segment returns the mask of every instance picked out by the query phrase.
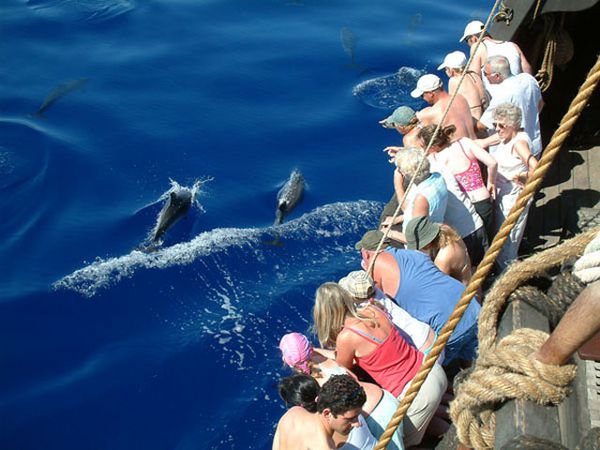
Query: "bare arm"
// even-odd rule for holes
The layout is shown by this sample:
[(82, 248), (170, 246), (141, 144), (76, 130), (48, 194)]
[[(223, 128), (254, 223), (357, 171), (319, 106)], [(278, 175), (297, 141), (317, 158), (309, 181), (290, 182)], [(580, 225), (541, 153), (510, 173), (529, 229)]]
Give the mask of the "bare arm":
[[(389, 238), (398, 241), (402, 243), (407, 243), (406, 238), (404, 233), (396, 230), (390, 230), (387, 235)], [(385, 228), (387, 228), (387, 226), (382, 224), (381, 231), (385, 233)]]
[(458, 84), (458, 79), (453, 77), (450, 77), (448, 83), (448, 92), (451, 96), (456, 90), (456, 88)]
[(355, 350), (353, 341), (353, 337), (350, 333), (352, 332), (346, 330), (342, 330), (339, 334), (336, 340), (336, 356), (335, 360), (339, 365), (347, 368), (351, 370), (354, 364)]
[(516, 48), (518, 52), (520, 57), (521, 67), (522, 71), (531, 75), (533, 75), (533, 71), (531, 66), (527, 59), (518, 45), (513, 43), (513, 44)]
[[(485, 149), (491, 146), (496, 145), (500, 143), (500, 139), (498, 133), (495, 133), (483, 139), (477, 139), (473, 141), (479, 146)], [(481, 126), (485, 127), (482, 123)]]
[(526, 141), (522, 140), (518, 140), (514, 145), (514, 149), (517, 154), (520, 158), (525, 164), (528, 168), (527, 172), (523, 174), (519, 174), (514, 181), (522, 185), (526, 183), (528, 177), (530, 177), (538, 166), (538, 161), (531, 153), (529, 146)]
[(454, 268), (452, 262), (453, 262), (450, 256), (448, 250), (442, 254), (438, 254), (434, 262), (435, 265), (444, 273), (450, 276), (454, 276)]
[(585, 288), (579, 295), (565, 314), (553, 332), (547, 340), (532, 357), (544, 363), (557, 365), (564, 364), (576, 350), (600, 330), (600, 281), (596, 281)]
[(279, 450), (279, 423), (278, 426), (277, 426), (273, 440), (272, 450)]
[(422, 194), (418, 194), (414, 201), (412, 213), (413, 218), (424, 216), (429, 216), (429, 204), (426, 198)]
[(405, 198), (403, 202), (403, 199), (405, 195), (404, 181), (404, 177), (402, 173), (397, 169), (394, 172), (394, 176), (393, 180), (394, 188), (396, 194), (397, 200), (400, 205), (401, 202), (401, 207), (403, 211), (406, 209), (407, 204)]
[[(473, 58), (469, 67), (469, 70), (471, 70), (480, 75), (483, 66), (487, 58), (487, 53), (486, 48), (483, 42), (482, 42), (476, 52)], [(470, 53), (473, 54), (473, 50), (476, 44), (473, 44), (470, 48)]]

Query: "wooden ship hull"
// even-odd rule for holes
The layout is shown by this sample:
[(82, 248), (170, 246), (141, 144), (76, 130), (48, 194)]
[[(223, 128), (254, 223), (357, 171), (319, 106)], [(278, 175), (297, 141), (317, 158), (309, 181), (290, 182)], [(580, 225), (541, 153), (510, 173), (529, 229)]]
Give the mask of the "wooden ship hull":
[[(600, 23), (600, 0), (569, 1), (565, 0), (530, 1), (504, 0), (499, 13), (490, 28), (492, 38), (516, 42), (522, 49), (535, 71), (546, 67), (546, 72), (538, 73), (538, 79), (549, 85), (543, 93), (545, 105), (540, 117), (544, 146), (549, 140), (596, 60), (600, 51), (600, 39), (596, 32)], [(536, 196), (529, 214), (529, 221), (521, 253), (532, 254), (554, 246), (564, 239), (600, 224), (600, 88), (596, 90)], [(524, 400), (512, 400), (505, 403), (495, 411), (495, 448), (582, 448), (600, 448), (600, 433), (593, 429), (600, 426), (600, 334), (587, 343), (574, 358), (577, 369), (577, 376), (569, 396), (557, 406), (545, 406)], [(516, 291), (501, 316), (498, 327), (498, 339), (510, 334), (513, 330), (526, 327), (550, 332), (557, 318), (548, 317), (548, 311), (525, 300)], [(544, 295), (554, 295), (552, 284), (568, 269), (559, 267), (530, 283)], [(456, 448), (458, 442), (455, 436), (446, 436), (437, 448)], [(548, 53), (554, 50), (548, 66)], [(572, 289), (571, 296), (575, 297), (578, 291)]]

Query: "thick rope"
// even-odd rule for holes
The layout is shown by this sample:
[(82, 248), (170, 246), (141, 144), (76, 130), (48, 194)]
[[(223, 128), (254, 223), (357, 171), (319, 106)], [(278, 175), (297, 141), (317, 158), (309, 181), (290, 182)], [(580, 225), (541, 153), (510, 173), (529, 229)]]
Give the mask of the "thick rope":
[(538, 71), (535, 76), (542, 92), (545, 92), (550, 86), (553, 78), (554, 68), (554, 62), (557, 46), (557, 33), (555, 30), (555, 19), (553, 15), (550, 15), (545, 22), (545, 27), (546, 45), (543, 58), (540, 69)]
[(532, 256), (525, 260), (512, 264), (501, 277), (495, 282), (487, 296), (479, 315), (479, 354), (492, 349), (497, 337), (497, 326), (500, 315), (508, 298), (514, 291), (528, 280), (534, 277), (547, 272), (550, 268), (558, 266), (575, 257), (581, 255), (588, 244), (600, 231), (600, 227), (596, 227), (561, 244)]
[(541, 404), (556, 404), (563, 400), (569, 391), (569, 386), (576, 374), (576, 365), (557, 366), (544, 364), (528, 356), (539, 348), (547, 338), (548, 334), (539, 330), (522, 328), (515, 330), (512, 334), (501, 340), (494, 349), (480, 354), (477, 363), (469, 377), (457, 387), (455, 400), (450, 403), (450, 416), (457, 429), (457, 436), (462, 444), (478, 449), (483, 448), (493, 448), (495, 443), (495, 420), (490, 420), (495, 406), (499, 403), (515, 398), (527, 400)]
[(495, 434), (495, 421), (493, 411), (496, 404), (516, 397), (542, 403), (559, 403), (567, 393), (567, 388), (575, 375), (575, 366), (558, 366), (548, 365), (529, 359), (528, 355), (539, 348), (549, 335), (541, 331), (524, 328), (515, 331), (495, 345), (500, 315), (511, 295), (518, 297), (525, 291), (529, 292), (527, 287), (516, 290), (528, 280), (544, 273), (548, 270), (582, 254), (587, 245), (600, 231), (599, 226), (559, 245), (512, 265), (494, 285), (481, 310), (479, 320), (479, 354), (476, 365), (470, 375), (457, 389), (455, 398), (450, 407), (450, 416), (457, 429), (457, 436), (464, 445), (476, 448), (490, 448), (494, 446)]
[[(447, 334), (441, 345), (439, 345), (441, 334), (436, 341), (436, 344), (424, 361), (419, 371), (412, 381), (409, 389), (406, 393), (389, 423), (388, 424), (385, 431), (380, 437), (377, 445), (374, 450), (380, 450), (385, 449), (392, 438), (395, 431), (403, 419), (407, 411), (418, 392), (420, 388), (440, 354), (443, 350), (450, 335), (456, 326), (469, 303), (462, 310), (459, 317), (452, 326), (452, 331)], [(457, 87), (453, 95), (424, 152), (424, 155), (415, 171), (417, 174), (425, 160), (432, 145), (444, 122), (466, 76), (467, 70), (465, 69), (459, 80)], [(470, 55), (465, 67), (469, 68), (476, 53), (489, 27), (495, 12), (502, 0), (496, 0), (480, 33), (474, 48)], [(375, 256), (371, 261), (367, 270), (367, 273), (372, 276), (375, 262), (392, 227), (390, 226), (386, 230), (375, 251)], [(409, 191), (413, 185), (414, 177), (413, 177), (392, 217), (392, 223), (398, 215), (406, 198)], [(444, 333), (449, 323), (447, 323), (440, 333)], [(478, 285), (475, 292), (479, 287)]]
[(548, 337), (547, 333), (526, 328), (518, 329), (495, 345), (499, 318), (510, 295), (520, 296), (525, 288), (515, 291), (528, 280), (544, 273), (551, 268), (558, 266), (583, 253), (586, 246), (600, 231), (600, 226), (552, 248), (512, 265), (494, 285), (484, 304), (479, 317), (479, 356), (472, 373), (457, 389), (455, 399), (450, 406), (450, 416), (457, 429), (457, 436), (464, 445), (476, 448), (493, 448), (495, 439), (495, 419), (492, 421), (495, 404), (515, 398), (524, 399), (544, 404), (560, 402), (568, 392), (568, 387), (575, 375), (575, 367), (547, 365), (528, 358)]
[(395, 430), (402, 420), (424, 381), (429, 373), (468, 306), (490, 271), (497, 256), (500, 252), (514, 225), (541, 183), (549, 168), (571, 131), (576, 121), (587, 103), (600, 79), (600, 55), (570, 106), (559, 127), (555, 132), (540, 161), (533, 175), (527, 182), (511, 211), (495, 237), (491, 245), (470, 281), (449, 319), (442, 329), (432, 349), (425, 359), (422, 366), (409, 387), (375, 449), (380, 450), (386, 448)]

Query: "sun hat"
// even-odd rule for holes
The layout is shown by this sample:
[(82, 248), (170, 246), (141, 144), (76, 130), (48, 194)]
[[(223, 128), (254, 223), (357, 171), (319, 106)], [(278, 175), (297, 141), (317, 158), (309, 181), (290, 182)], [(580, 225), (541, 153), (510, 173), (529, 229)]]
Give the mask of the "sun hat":
[(420, 77), (417, 83), (416, 89), (411, 92), (411, 96), (414, 98), (418, 98), (422, 96), (426, 92), (430, 92), (442, 87), (442, 82), (440, 78), (436, 75), (432, 74), (427, 74)]
[[(362, 237), (355, 245), (355, 249), (358, 250), (364, 249), (369, 250), (376, 250), (380, 242), (384, 235), (382, 231), (376, 230), (368, 230)], [(382, 246), (382, 250), (389, 246), (394, 246), (392, 240), (387, 237)]]
[(410, 124), (410, 123), (416, 115), (415, 111), (411, 108), (407, 106), (400, 106), (388, 117), (380, 122), (383, 126), (406, 126)]
[(466, 56), (463, 52), (459, 51), (453, 51), (445, 56), (443, 63), (436, 69), (441, 70), (445, 68), (455, 69), (465, 67), (467, 60)]
[(285, 335), (280, 339), (279, 348), (282, 353), (283, 361), (290, 367), (299, 369), (305, 374), (310, 375), (310, 369), (308, 363), (312, 354), (312, 347), (307, 337), (300, 333), (293, 332)]
[(406, 224), (405, 235), (407, 242), (407, 248), (411, 250), (420, 250), (429, 244), (438, 236), (440, 229), (440, 225), (431, 221), (426, 215), (412, 219)]
[(366, 271), (362, 270), (349, 272), (348, 275), (339, 280), (338, 284), (349, 292), (355, 299), (370, 299), (375, 293), (375, 289), (373, 280)]
[(463, 35), (459, 41), (460, 42), (464, 41), (464, 40), (470, 36), (475, 35), (479, 35), (484, 28), (484, 23), (478, 20), (475, 20), (468, 23), (465, 28), (464, 31)]

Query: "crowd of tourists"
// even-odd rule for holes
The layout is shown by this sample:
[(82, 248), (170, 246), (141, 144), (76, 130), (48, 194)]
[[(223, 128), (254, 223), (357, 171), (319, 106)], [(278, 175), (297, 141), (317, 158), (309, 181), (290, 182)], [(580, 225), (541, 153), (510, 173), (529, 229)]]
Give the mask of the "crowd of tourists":
[[(316, 290), (312, 328), (320, 347), (314, 347), (308, 337), (295, 331), (282, 336), (279, 346), (284, 363), (292, 369), (292, 375), (281, 380), (278, 390), (288, 409), (278, 423), (273, 440), (273, 449), (373, 449), (462, 295), (470, 277), (533, 171), (541, 151), (539, 112), (543, 104), (540, 90), (527, 61), (516, 43), (498, 41), (485, 33), (479, 46), (475, 48), (484, 24), (475, 20), (467, 25), (461, 40), (469, 44), (472, 57), (468, 67), (466, 54), (458, 50), (447, 55), (439, 67), (449, 78), (447, 91), (438, 74), (421, 75), (410, 95), (423, 98), (430, 106), (418, 111), (403, 105), (379, 123), (402, 134), (402, 144), (385, 148), (393, 167), (393, 193), (380, 218), (378, 229), (368, 230), (355, 246), (360, 255), (362, 270), (353, 271), (337, 282), (325, 282)], [(445, 350), (429, 373), (387, 448), (402, 449), (420, 444), (426, 433), (439, 437), (448, 429), (447, 402), (453, 398), (447, 375), (469, 365), (477, 353), (477, 323), (482, 297), (474, 296), (447, 343)], [(497, 261), (498, 273), (516, 258), (528, 214), (524, 212), (512, 231)]]

